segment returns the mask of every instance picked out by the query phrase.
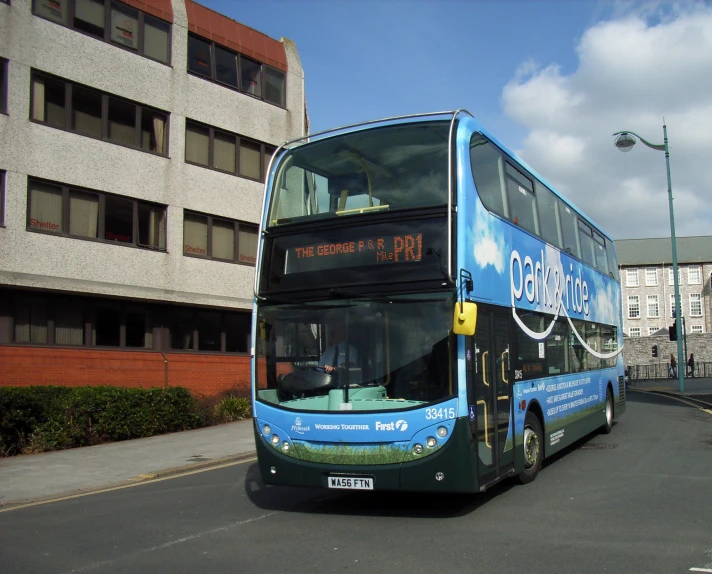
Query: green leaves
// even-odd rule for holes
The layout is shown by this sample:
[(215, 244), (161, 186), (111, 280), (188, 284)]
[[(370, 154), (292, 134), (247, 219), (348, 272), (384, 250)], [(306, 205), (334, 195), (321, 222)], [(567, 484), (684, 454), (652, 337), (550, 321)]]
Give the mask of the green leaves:
[(105, 386), (101, 387), (0, 387), (0, 456), (55, 450), (144, 437), (202, 427), (205, 418), (199, 411), (198, 404), (187, 388), (130, 388)]

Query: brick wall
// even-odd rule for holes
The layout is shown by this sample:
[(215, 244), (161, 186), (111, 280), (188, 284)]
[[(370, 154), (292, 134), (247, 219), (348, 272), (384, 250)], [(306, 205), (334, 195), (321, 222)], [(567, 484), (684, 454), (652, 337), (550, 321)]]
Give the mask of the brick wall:
[[(166, 368), (162, 353), (11, 346), (1, 346), (0, 351), (0, 386), (58, 385), (67, 386), (109, 385), (132, 387), (145, 387), (164, 386), (166, 381)], [(203, 355), (184, 353), (166, 353), (168, 386), (179, 386), (189, 388), (195, 395), (210, 396), (231, 389), (249, 390), (250, 384), (250, 356), (220, 355)]]

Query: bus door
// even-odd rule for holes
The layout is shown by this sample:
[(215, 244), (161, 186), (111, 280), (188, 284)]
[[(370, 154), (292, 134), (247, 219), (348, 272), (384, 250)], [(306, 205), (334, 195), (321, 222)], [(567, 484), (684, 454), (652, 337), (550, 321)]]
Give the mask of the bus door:
[(478, 480), (480, 488), (498, 479), (513, 468), (513, 453), (511, 441), (507, 442), (511, 416), (512, 383), (510, 351), (510, 311), (506, 309), (489, 308), (481, 305), (478, 310), (477, 325), (475, 335), (468, 338), (468, 399), (472, 433), (477, 445)]

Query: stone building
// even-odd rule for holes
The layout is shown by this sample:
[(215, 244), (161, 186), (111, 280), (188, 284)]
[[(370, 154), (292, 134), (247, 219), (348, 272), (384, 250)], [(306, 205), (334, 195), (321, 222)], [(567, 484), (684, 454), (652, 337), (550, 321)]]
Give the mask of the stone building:
[(183, 385), (205, 394), (249, 384), (250, 323), (257, 238), (266, 169), (274, 149), (285, 140), (302, 137), (307, 130), (303, 71), (295, 45), (287, 39), (276, 40), (189, 0), (0, 0), (0, 358), (1, 384), (60, 384)]
[[(624, 333), (626, 337), (624, 354), (627, 364), (640, 365), (668, 362), (671, 353), (677, 355), (677, 343), (669, 341), (668, 328), (674, 324), (674, 279), (670, 238), (615, 240), (620, 269)], [(676, 238), (681, 306), (687, 340), (688, 353), (694, 353), (697, 362), (712, 361), (712, 313), (710, 291), (710, 277), (712, 273), (712, 236)], [(653, 357), (653, 344), (658, 346), (658, 358)]]

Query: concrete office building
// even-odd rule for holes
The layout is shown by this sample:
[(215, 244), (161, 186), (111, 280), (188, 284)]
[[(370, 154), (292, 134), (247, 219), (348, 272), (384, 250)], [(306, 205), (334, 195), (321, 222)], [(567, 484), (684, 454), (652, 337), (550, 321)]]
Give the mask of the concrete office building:
[[(674, 278), (670, 237), (615, 241), (620, 268), (624, 333), (627, 337), (624, 355), (628, 364), (637, 365), (669, 361), (671, 352), (677, 357), (677, 343), (668, 341), (668, 327), (673, 325), (674, 295)], [(694, 353), (697, 361), (712, 361), (712, 303), (710, 287), (710, 279), (712, 272), (712, 236), (678, 237), (676, 241), (677, 247), (681, 304), (688, 344), (688, 353)], [(658, 344), (658, 358), (652, 357), (651, 347)]]
[(250, 319), (256, 245), (265, 171), (271, 154), (280, 143), (307, 133), (303, 72), (294, 43), (284, 39), (277, 41), (189, 0), (0, 0), (0, 374), (0, 384), (115, 384), (132, 386), (181, 385), (209, 395), (231, 387), (247, 387), (249, 378)]

